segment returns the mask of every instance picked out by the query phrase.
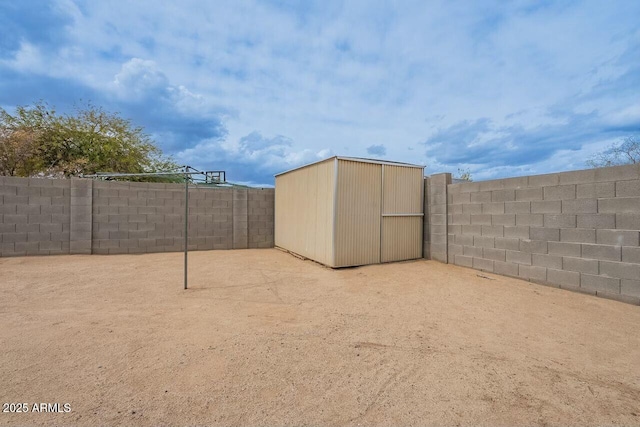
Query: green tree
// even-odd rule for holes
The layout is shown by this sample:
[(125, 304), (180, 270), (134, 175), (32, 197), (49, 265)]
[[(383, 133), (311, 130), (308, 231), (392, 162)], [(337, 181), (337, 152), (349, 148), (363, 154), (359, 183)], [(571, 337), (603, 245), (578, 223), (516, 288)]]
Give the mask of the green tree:
[(38, 173), (68, 176), (108, 171), (126, 173), (136, 173), (164, 171), (178, 169), (177, 164), (169, 157), (165, 156), (141, 127), (135, 126), (128, 120), (90, 104), (83, 108), (77, 108), (73, 114), (60, 115), (46, 104), (41, 102), (31, 106), (19, 106), (13, 115), (0, 108), (0, 173), (7, 175), (28, 176)]
[(14, 176), (29, 176), (42, 170), (42, 164), (40, 159), (41, 141), (47, 129), (52, 124), (52, 116), (55, 112), (49, 109), (46, 104), (40, 103), (31, 108), (18, 107), (15, 115), (11, 115), (4, 110), (0, 108), (0, 174)]
[(635, 164), (640, 163), (640, 137), (636, 136), (630, 136), (623, 139), (620, 143), (614, 144), (604, 151), (595, 155), (589, 160), (586, 162), (588, 166), (595, 168), (628, 164)]
[(19, 176), (29, 176), (37, 172), (39, 167), (37, 159), (37, 134), (27, 129), (20, 129), (10, 132), (0, 129), (0, 175)]

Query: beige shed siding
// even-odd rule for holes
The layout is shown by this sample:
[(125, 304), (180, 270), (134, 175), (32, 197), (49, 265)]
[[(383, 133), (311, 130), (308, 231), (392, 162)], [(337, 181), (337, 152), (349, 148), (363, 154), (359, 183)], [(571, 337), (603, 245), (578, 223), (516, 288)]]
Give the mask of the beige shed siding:
[(333, 266), (333, 220), (335, 169), (335, 159), (329, 160), (306, 167), (291, 173), (284, 174), (276, 177), (275, 206), (275, 245), (327, 265)]
[(333, 227), (334, 205), (335, 177), (335, 161), (328, 161), (317, 165), (318, 174), (316, 218), (315, 244), (315, 254), (317, 254), (317, 259), (321, 262), (328, 265), (332, 265), (334, 257), (333, 250)]
[[(423, 204), (422, 198), (423, 176), (423, 170), (418, 168), (383, 165), (383, 172), (384, 178), (382, 231), (381, 250), (381, 262), (388, 262), (411, 259), (422, 258), (422, 250)], [(417, 216), (385, 216), (383, 215), (409, 215), (414, 214)]]
[(338, 160), (337, 202), (335, 224), (335, 267), (342, 267), (380, 263), (381, 206), (382, 167), (378, 164), (343, 160)]
[(422, 258), (422, 217), (410, 217), (383, 217), (381, 258), (381, 262), (388, 262), (413, 259)]
[(383, 213), (390, 214), (423, 213), (422, 198), (423, 170), (418, 168), (397, 166), (383, 165), (384, 171), (384, 193), (383, 200), (384, 206)]

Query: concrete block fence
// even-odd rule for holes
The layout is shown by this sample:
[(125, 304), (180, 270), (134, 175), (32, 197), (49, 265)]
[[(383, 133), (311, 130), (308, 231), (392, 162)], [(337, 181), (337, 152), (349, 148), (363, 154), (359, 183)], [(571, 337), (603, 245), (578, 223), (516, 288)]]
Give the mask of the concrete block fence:
[[(28, 178), (0, 177), (0, 256), (67, 254), (111, 254), (179, 251), (183, 249), (184, 235), (184, 185), (174, 184), (111, 182), (82, 179), (56, 180)], [(273, 247), (274, 189), (192, 187), (190, 191), (189, 210), (189, 249), (196, 250)]]
[(69, 180), (45, 180), (26, 178), (0, 177), (0, 256), (35, 254), (64, 254), (70, 252), (71, 232), (70, 226), (71, 208), (71, 186)]
[[(436, 175), (427, 178), (425, 188), (430, 188), (425, 207), (431, 232), (430, 239), (425, 234), (425, 252), (432, 259), (480, 270), (615, 299), (640, 305), (640, 164), (615, 167), (477, 182), (458, 183), (452, 184), (450, 176)], [(434, 223), (442, 227), (444, 217), (447, 234), (445, 239), (440, 228), (434, 235)], [(446, 208), (442, 203), (443, 193), (446, 200)], [(446, 245), (446, 255), (442, 248), (443, 241)]]

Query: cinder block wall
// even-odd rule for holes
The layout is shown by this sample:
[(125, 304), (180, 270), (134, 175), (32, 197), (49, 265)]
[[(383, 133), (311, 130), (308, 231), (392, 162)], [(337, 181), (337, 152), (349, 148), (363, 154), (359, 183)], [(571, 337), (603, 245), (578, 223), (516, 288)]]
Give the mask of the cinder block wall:
[(58, 254), (70, 253), (70, 239), (71, 189), (69, 180), (47, 180), (39, 179), (6, 177), (0, 176), (0, 256)]
[[(183, 185), (173, 184), (146, 183), (106, 182), (95, 181), (94, 186), (92, 240), (92, 252), (97, 254), (162, 252), (179, 251), (183, 249), (184, 239), (185, 190)], [(189, 190), (189, 250), (229, 249), (233, 248), (233, 189), (201, 188)]]
[(247, 190), (248, 198), (248, 211), (247, 216), (248, 238), (248, 248), (267, 248), (274, 247), (274, 219), (275, 189), (256, 189)]
[(424, 227), (423, 252), (425, 257), (431, 259), (446, 263), (448, 262), (448, 253), (447, 249), (448, 245), (447, 216), (448, 211), (447, 196), (447, 187), (451, 182), (451, 174), (445, 173), (434, 175), (425, 179), (425, 183), (424, 187), (425, 195), (424, 199), (425, 205)]
[[(0, 256), (37, 255), (81, 253), (107, 254), (179, 251), (183, 249), (184, 235), (184, 186), (179, 184), (108, 182), (76, 179), (66, 180), (55, 180), (0, 177)], [(197, 250), (272, 247), (274, 239), (273, 189), (236, 189), (201, 187), (191, 187), (189, 193), (189, 249)]]
[(624, 166), (478, 182), (447, 184), (447, 198), (448, 262), (481, 270), (630, 302), (640, 304), (640, 165)]

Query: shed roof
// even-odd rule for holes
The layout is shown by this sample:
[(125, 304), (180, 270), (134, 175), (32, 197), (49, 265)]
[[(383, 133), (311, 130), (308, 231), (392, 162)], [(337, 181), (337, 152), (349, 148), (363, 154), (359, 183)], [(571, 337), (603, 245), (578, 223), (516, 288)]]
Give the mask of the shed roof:
[(386, 165), (407, 167), (424, 169), (426, 166), (407, 163), (391, 161), (374, 159), (354, 157), (337, 156), (333, 156), (319, 161), (314, 162), (295, 168), (276, 174), (275, 175), (276, 177), (282, 175), (314, 165), (327, 161), (335, 159), (366, 163), (370, 163)]

